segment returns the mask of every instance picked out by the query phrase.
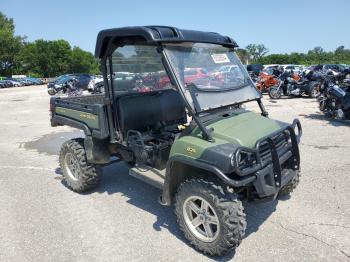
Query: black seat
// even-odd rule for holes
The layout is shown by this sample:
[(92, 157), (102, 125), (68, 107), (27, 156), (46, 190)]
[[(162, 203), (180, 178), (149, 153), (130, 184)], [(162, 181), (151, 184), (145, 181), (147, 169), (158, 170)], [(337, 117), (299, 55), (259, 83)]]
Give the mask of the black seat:
[(186, 122), (186, 112), (184, 103), (179, 93), (173, 90), (162, 90), (162, 91), (138, 94), (127, 94), (117, 99), (117, 108), (121, 131), (122, 131), (125, 136), (128, 130), (134, 130), (143, 131), (149, 128), (154, 128), (163, 124), (167, 125), (174, 124), (182, 124)]

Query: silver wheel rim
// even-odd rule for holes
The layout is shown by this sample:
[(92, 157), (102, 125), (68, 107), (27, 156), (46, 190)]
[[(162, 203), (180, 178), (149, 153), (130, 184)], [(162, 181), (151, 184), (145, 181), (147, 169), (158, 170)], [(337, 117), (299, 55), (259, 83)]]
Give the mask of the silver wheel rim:
[(271, 96), (275, 98), (278, 97), (278, 93), (277, 89), (273, 89), (269, 92), (271, 92)]
[(207, 242), (212, 242), (218, 237), (220, 229), (220, 225), (218, 217), (214, 209), (209, 202), (202, 198), (197, 196), (191, 196), (186, 199), (183, 206), (183, 214), (186, 225), (192, 234), (197, 238), (202, 241)]
[(69, 153), (68, 152), (65, 156), (64, 161), (64, 167), (66, 172), (70, 178), (71, 179), (75, 181), (78, 181), (80, 168), (79, 163), (75, 156), (73, 154)]

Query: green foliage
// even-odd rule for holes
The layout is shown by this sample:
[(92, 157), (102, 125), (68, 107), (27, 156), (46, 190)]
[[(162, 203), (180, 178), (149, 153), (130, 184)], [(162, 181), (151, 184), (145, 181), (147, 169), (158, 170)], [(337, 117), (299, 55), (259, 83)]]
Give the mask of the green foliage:
[(246, 49), (238, 48), (236, 49), (236, 53), (240, 59), (243, 63), (247, 64), (249, 63), (250, 55), (249, 55), (247, 50)]
[(27, 43), (21, 51), (20, 54), (20, 59), (22, 63), (22, 72), (26, 74), (33, 74), (40, 75), (44, 77), (50, 77), (70, 73), (84, 73), (99, 74), (99, 69), (98, 62), (91, 53), (83, 50), (78, 47), (71, 48), (70, 44), (64, 40), (47, 41), (40, 39), (31, 43)]
[(26, 44), (22, 50), (20, 54), (21, 59), (22, 63), (23, 72), (27, 74), (34, 74), (41, 75), (45, 77), (52, 77), (61, 74), (68, 73), (70, 68), (71, 48), (68, 42), (64, 40), (48, 41), (40, 39), (30, 43)]
[(9, 75), (16, 72), (16, 71), (20, 65), (20, 62), (17, 55), (21, 49), (23, 45), (24, 38), (19, 36), (15, 36), (14, 31), (15, 26), (14, 25), (13, 19), (10, 19), (0, 12), (0, 75)]
[(300, 64), (304, 65), (321, 64), (350, 64), (350, 50), (345, 48), (344, 46), (340, 46), (333, 52), (328, 52), (324, 51), (322, 47), (316, 47), (313, 49), (308, 51), (306, 54), (302, 53), (280, 54), (273, 54), (265, 56), (260, 58), (257, 62), (264, 64)]
[(0, 75), (9, 76), (13, 74), (23, 74), (44, 77), (51, 77), (68, 73), (84, 73), (99, 74), (99, 67), (98, 62), (91, 53), (83, 50), (78, 47), (71, 48), (70, 44), (64, 40), (59, 40), (49, 41), (41, 39), (31, 42), (25, 42), (25, 37), (15, 36), (14, 33), (14, 25), (13, 20), (8, 18), (0, 12)]
[(90, 52), (87, 52), (83, 50), (78, 47), (74, 47), (71, 53), (71, 58), (69, 72), (72, 73), (80, 73), (87, 72), (93, 74), (98, 74), (100, 73), (98, 61), (94, 57)]
[(251, 62), (254, 63), (256, 62), (268, 53), (269, 50), (262, 44), (248, 44), (250, 45), (246, 46), (246, 49)]

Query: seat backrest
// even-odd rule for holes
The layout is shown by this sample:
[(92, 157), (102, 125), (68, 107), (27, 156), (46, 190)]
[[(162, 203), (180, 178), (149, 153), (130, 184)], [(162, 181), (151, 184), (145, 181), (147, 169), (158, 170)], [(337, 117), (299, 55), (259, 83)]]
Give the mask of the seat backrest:
[(136, 130), (140, 131), (157, 126), (164, 121), (167, 125), (174, 124), (182, 124), (186, 122), (186, 116), (185, 105), (179, 93), (174, 90), (164, 90), (157, 92), (144, 93), (136, 94), (127, 94), (117, 99), (117, 104), (118, 116), (121, 130), (125, 136), (128, 130)]

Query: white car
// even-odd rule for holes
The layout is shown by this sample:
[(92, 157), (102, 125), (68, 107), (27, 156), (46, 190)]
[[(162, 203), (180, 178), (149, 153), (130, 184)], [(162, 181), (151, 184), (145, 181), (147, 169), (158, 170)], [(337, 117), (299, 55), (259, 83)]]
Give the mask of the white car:
[(293, 70), (295, 72), (302, 72), (304, 70), (304, 66), (300, 65), (296, 65), (291, 64), (287, 65), (283, 65), (283, 67), (285, 71), (289, 71)]
[(282, 65), (276, 64), (267, 64), (269, 65), (264, 65), (264, 69), (262, 70), (266, 71), (271, 69), (275, 69), (281, 66)]

